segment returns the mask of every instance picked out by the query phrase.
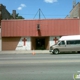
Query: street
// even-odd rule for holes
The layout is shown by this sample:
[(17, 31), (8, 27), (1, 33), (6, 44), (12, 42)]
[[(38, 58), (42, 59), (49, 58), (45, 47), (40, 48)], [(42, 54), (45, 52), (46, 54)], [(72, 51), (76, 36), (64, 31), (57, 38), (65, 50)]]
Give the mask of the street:
[(28, 54), (0, 54), (0, 80), (73, 80), (73, 74), (75, 74), (80, 71), (80, 54), (60, 54), (56, 55), (46, 54), (34, 54), (36, 55)]

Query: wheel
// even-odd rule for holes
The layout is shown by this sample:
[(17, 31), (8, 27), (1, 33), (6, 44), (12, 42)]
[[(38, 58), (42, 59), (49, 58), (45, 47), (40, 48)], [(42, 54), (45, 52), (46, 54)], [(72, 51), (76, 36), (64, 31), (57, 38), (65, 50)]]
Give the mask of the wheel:
[(80, 51), (76, 52), (79, 53), (80, 53)]
[(56, 54), (60, 53), (59, 52), (59, 50), (58, 49), (54, 49), (53, 53)]

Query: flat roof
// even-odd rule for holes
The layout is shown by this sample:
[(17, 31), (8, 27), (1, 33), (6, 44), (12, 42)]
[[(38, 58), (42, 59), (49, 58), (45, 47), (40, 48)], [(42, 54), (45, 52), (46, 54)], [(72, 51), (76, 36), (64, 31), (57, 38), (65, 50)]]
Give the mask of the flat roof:
[(80, 35), (70, 35), (68, 36), (63, 36), (58, 40), (80, 40)]

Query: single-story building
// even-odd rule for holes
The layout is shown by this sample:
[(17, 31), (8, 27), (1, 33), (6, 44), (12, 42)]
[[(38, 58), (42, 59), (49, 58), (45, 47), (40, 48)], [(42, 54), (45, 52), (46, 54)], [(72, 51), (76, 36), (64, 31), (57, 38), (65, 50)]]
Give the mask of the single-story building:
[(1, 30), (2, 48), (3, 52), (5, 50), (34, 50), (32, 49), (37, 50), (48, 50), (50, 46), (54, 44), (61, 36), (66, 35), (76, 35), (80, 34), (80, 19), (43, 19), (39, 20), (2, 20), (1, 25)]

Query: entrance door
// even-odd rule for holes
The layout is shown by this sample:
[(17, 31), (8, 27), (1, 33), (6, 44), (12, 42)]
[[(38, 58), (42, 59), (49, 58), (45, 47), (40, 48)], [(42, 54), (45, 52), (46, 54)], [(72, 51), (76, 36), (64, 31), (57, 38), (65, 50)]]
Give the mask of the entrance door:
[(45, 38), (36, 38), (35, 42), (36, 40), (36, 50), (44, 50), (45, 48)]
[(34, 50), (49, 50), (49, 37), (32, 37), (31, 40), (31, 49)]

